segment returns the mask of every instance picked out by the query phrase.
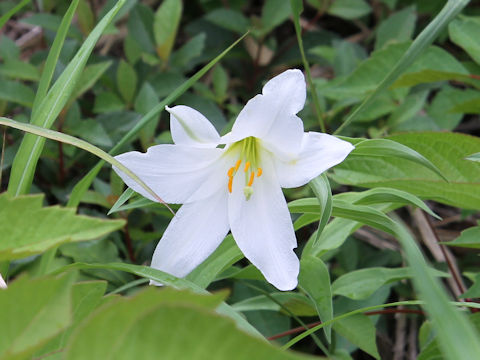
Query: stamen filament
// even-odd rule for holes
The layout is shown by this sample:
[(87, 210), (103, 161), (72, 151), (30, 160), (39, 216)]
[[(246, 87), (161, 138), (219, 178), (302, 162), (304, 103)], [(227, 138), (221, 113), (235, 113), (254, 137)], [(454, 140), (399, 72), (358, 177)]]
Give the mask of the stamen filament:
[(255, 174), (254, 172), (251, 172), (249, 181), (247, 186), (249, 187), (252, 186), (254, 180)]

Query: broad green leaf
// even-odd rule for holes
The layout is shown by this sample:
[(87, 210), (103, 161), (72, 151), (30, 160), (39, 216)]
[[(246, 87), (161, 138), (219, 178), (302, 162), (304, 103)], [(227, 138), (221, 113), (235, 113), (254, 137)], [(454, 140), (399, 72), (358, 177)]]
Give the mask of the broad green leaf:
[(471, 227), (461, 232), (461, 235), (452, 241), (443, 242), (444, 245), (469, 248), (480, 249), (480, 226), (474, 226), (476, 227)]
[[(40, 104), (37, 111), (33, 113), (31, 123), (46, 128), (50, 128), (58, 115), (70, 97), (75, 88), (76, 83), (79, 79), (87, 61), (97, 41), (126, 0), (119, 0), (115, 5), (101, 21), (97, 25), (82, 45), (72, 60), (62, 73)], [(23, 194), (28, 192), (32, 183), (36, 165), (41, 154), (45, 139), (30, 134), (26, 134), (20, 146), (12, 166), (8, 191), (12, 195), (16, 195)]]
[(179, 49), (172, 54), (170, 61), (175, 67), (180, 69), (189, 70), (195, 62), (194, 60), (199, 57), (203, 53), (205, 46), (206, 37), (205, 33), (200, 33), (191, 39), (184, 45)]
[[(360, 300), (368, 298), (370, 296), (383, 285), (399, 281), (400, 280), (413, 277), (410, 268), (389, 268), (375, 267), (373, 268), (368, 268), (352, 271), (336, 279), (332, 284), (332, 291), (334, 295), (341, 295), (356, 300)], [(441, 276), (448, 276), (448, 274), (437, 271), (433, 269), (429, 269), (434, 275)]]
[[(405, 72), (432, 43), (450, 21), (468, 4), (469, 0), (448, 0), (443, 8), (415, 39), (411, 45), (398, 60), (395, 60), (394, 64), (382, 78), (381, 82), (379, 82), (374, 91), (367, 96), (360, 106), (355, 109), (345, 120), (341, 126), (335, 131), (335, 135), (339, 133), (354, 120), (358, 117), (358, 115), (372, 104), (374, 99), (391, 85), (401, 74)], [(437, 60), (434, 64), (438, 65)], [(439, 60), (437, 57), (433, 59)], [(428, 68), (431, 68), (429, 63)]]
[(462, 72), (457, 72), (445, 70), (439, 70), (426, 69), (411, 73), (407, 73), (401, 76), (392, 86), (392, 88), (407, 87), (411, 87), (420, 84), (437, 82), (446, 81), (457, 81), (472, 85), (476, 87), (480, 87), (480, 82), (472, 78), (468, 73)]
[(62, 352), (70, 335), (76, 326), (90, 314), (101, 302), (107, 286), (107, 282), (103, 281), (85, 281), (85, 282), (74, 283), (71, 289), (72, 303), (71, 310), (72, 318), (72, 324), (64, 331), (58, 335), (39, 351), (35, 355), (35, 357), (39, 357), (54, 353)]
[(0, 260), (10, 260), (25, 257), (43, 252), (48, 249), (69, 241), (80, 241), (94, 239), (116, 230), (124, 226), (124, 220), (109, 220), (76, 215), (74, 210), (69, 208), (51, 207), (42, 208), (43, 195), (38, 195), (13, 198), (5, 193), (0, 196), (0, 231), (2, 238), (0, 245)]
[(371, 12), (371, 8), (369, 4), (364, 0), (337, 0), (333, 1), (327, 11), (331, 15), (340, 17), (347, 20), (356, 19), (363, 16), (367, 15)]
[(239, 34), (243, 34), (247, 31), (249, 24), (248, 20), (242, 13), (232, 9), (223, 8), (219, 8), (209, 12), (205, 15), (205, 19), (214, 24), (225, 29), (230, 30)]
[(118, 111), (125, 109), (125, 105), (121, 98), (116, 95), (115, 93), (111, 92), (102, 92), (96, 96), (94, 105), (93, 110), (94, 113), (106, 113)]
[(8, 289), (0, 290), (0, 308), (5, 310), (0, 312), (0, 359), (31, 359), (33, 354), (37, 349), (69, 326), (72, 320), (70, 311), (71, 305), (71, 284), (73, 280), (73, 276), (64, 276), (60, 277), (50, 277), (31, 279), (24, 277), (10, 283)]
[[(282, 351), (262, 340), (241, 332), (231, 320), (220, 316), (211, 310), (215, 299), (218, 303), (219, 297), (202, 297), (192, 294), (150, 289), (132, 298), (119, 299), (106, 305), (87, 319), (71, 338), (66, 350), (65, 357), (69, 359), (100, 359), (104, 358), (127, 359), (137, 358), (142, 359), (151, 359), (160, 357), (164, 359), (198, 359), (202, 358), (215, 359), (249, 359), (253, 358), (266, 359), (303, 359), (307, 356)], [(218, 346), (218, 340), (222, 338), (222, 346)], [(98, 341), (98, 337), (102, 337), (102, 341)]]
[(227, 92), (228, 88), (228, 76), (224, 68), (219, 64), (214, 69), (212, 72), (212, 79), (213, 87), (217, 102), (223, 102), (228, 96)]
[(161, 203), (164, 204), (163, 200), (156, 195), (154, 191), (149, 188), (142, 180), (122, 164), (113, 157), (94, 145), (80, 139), (58, 132), (43, 128), (33, 125), (20, 123), (6, 118), (0, 117), (0, 124), (4, 125), (37, 135), (72, 145), (87, 151), (97, 156), (103, 160), (118, 168), (124, 172), (146, 190), (150, 194)]
[(91, 31), (93, 29), (94, 25), (95, 16), (89, 3), (87, 0), (80, 0), (78, 8), (78, 23), (80, 28), (83, 33), (83, 34), (88, 35)]
[(170, 55), (176, 36), (182, 13), (183, 4), (181, 0), (164, 0), (156, 12), (153, 27), (157, 53), (162, 60), (167, 61)]
[(411, 39), (415, 28), (416, 16), (416, 10), (414, 6), (409, 6), (391, 15), (385, 20), (381, 22), (376, 31), (375, 49), (379, 49), (389, 42), (403, 42)]
[(460, 295), (460, 298), (480, 298), (480, 273), (478, 274), (477, 274), (474, 280), (474, 283), (470, 287), (464, 294)]
[(80, 77), (79, 81), (72, 95), (71, 101), (74, 99), (78, 98), (91, 88), (98, 80), (107, 70), (111, 66), (112, 62), (110, 61), (106, 61), (98, 63), (92, 65), (86, 66)]
[[(187, 90), (194, 84), (207, 72), (235, 46), (247, 35), (245, 34), (237, 40), (220, 54), (173, 91), (161, 102), (147, 114), (141, 118), (137, 124), (110, 150), (110, 154), (115, 154), (129, 141), (136, 136), (141, 129), (152, 120), (156, 119), (159, 113), (164, 110), (165, 106), (170, 104)], [(95, 167), (90, 170), (86, 176), (79, 181), (74, 188), (68, 202), (67, 206), (75, 207), (79, 204), (84, 192), (87, 190), (104, 164), (101, 160)]]
[(121, 60), (117, 69), (117, 73), (116, 75), (118, 91), (119, 91), (123, 98), (128, 104), (132, 103), (135, 95), (137, 84), (137, 76), (134, 68), (129, 64), (123, 60)]
[(465, 113), (476, 114), (480, 113), (480, 98), (477, 92), (476, 96), (455, 105), (451, 110), (452, 113), (456, 113), (465, 114)]
[(333, 324), (333, 329), (352, 343), (356, 345), (361, 349), (376, 359), (380, 359), (376, 343), (376, 331), (375, 327), (371, 321), (366, 315), (361, 314), (357, 314), (337, 321)]
[[(188, 289), (200, 294), (208, 294), (208, 292), (197, 285), (187, 280), (183, 279), (177, 278), (169, 274), (153, 268), (145, 266), (134, 265), (122, 263), (96, 264), (74, 263), (74, 264), (66, 266), (56, 271), (58, 273), (66, 271), (85, 269), (103, 269), (123, 271), (134, 274), (138, 276), (150, 279), (162, 284), (168, 285), (178, 289)], [(256, 329), (251, 326), (243, 317), (230, 306), (223, 302), (218, 307), (216, 311), (220, 314), (227, 316), (234, 320), (239, 328), (252, 335), (261, 336)]]
[[(332, 292), (330, 282), (330, 278), (328, 268), (319, 258), (313, 257), (302, 257), (300, 264), (299, 285), (302, 287), (313, 302), (318, 313), (319, 318), (323, 322), (330, 321), (333, 317)], [(331, 325), (326, 325), (324, 328), (325, 335), (329, 344), (331, 340)]]
[(458, 19), (453, 20), (449, 25), (448, 29), (450, 38), (453, 42), (465, 50), (472, 58), (476, 62), (480, 65), (480, 23), (479, 19), (466, 17), (465, 16)]
[(33, 91), (27, 86), (19, 82), (8, 80), (1, 80), (0, 93), (0, 100), (4, 100), (10, 102), (17, 103), (28, 107), (32, 107), (33, 105), (35, 95)]
[(27, 62), (11, 59), (7, 59), (4, 63), (0, 65), (0, 75), (1, 75), (15, 79), (25, 80), (32, 81), (38, 81), (40, 78), (40, 72), (37, 67)]
[[(363, 97), (377, 90), (389, 75), (392, 69), (401, 57), (413, 46), (407, 41), (406, 43), (392, 43), (381, 49), (374, 51), (370, 57), (359, 65), (352, 74), (340, 81), (334, 81), (323, 89), (325, 96), (332, 98), (359, 97)], [(389, 86), (396, 80), (395, 85), (402, 82), (404, 77), (410, 76), (414, 77), (425, 71), (438, 71), (468, 75), (468, 72), (458, 60), (445, 50), (435, 46), (425, 48), (424, 53), (416, 58), (416, 61), (405, 70), (405, 74), (398, 74), (393, 80), (389, 81)], [(395, 94), (403, 94), (405, 89), (395, 89)]]
[(429, 199), (450, 205), (470, 209), (480, 209), (480, 164), (464, 159), (469, 155), (480, 151), (480, 139), (459, 133), (422, 132), (391, 136), (389, 139), (409, 147), (431, 161), (448, 180), (448, 182), (443, 181), (440, 177), (423, 167), (406, 160), (389, 156), (381, 158), (373, 157), (354, 158), (350, 157), (340, 165), (336, 166), (333, 178), (340, 183), (372, 188), (377, 187), (390, 187), (409, 192), (424, 199)]
[(329, 181), (325, 173), (310, 181), (309, 184), (317, 198), (319, 206), (320, 218), (319, 225), (317, 230), (316, 241), (318, 241), (323, 230), (330, 218), (332, 210), (332, 195)]
[(266, 0), (263, 5), (262, 9), (261, 20), (262, 28), (261, 30), (262, 34), (266, 34), (282, 23), (287, 20), (291, 12), (290, 4), (286, 1), (282, 1), (280, 2), (276, 0)]

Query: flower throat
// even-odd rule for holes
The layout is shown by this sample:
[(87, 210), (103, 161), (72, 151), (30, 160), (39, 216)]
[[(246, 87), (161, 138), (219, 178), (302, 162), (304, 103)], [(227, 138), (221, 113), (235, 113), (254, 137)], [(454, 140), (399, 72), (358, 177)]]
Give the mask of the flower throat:
[(228, 192), (232, 194), (233, 180), (240, 167), (244, 161), (243, 170), (245, 177), (245, 186), (243, 190), (246, 200), (248, 201), (253, 193), (253, 189), (252, 187), (255, 177), (260, 177), (263, 171), (261, 167), (259, 167), (259, 155), (257, 151), (257, 139), (254, 137), (248, 137), (233, 144), (230, 150), (236, 149), (241, 146), (240, 158), (236, 161), (235, 165), (230, 168), (227, 173), (228, 177)]

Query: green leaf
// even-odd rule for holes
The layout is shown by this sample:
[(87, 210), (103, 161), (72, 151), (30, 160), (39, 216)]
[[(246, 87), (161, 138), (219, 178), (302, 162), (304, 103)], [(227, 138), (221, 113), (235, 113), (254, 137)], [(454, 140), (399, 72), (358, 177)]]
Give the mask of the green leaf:
[[(313, 257), (302, 257), (300, 264), (299, 284), (305, 291), (314, 303), (320, 319), (323, 322), (333, 319), (332, 290), (330, 283), (330, 278), (328, 268), (319, 258)], [(330, 343), (331, 339), (331, 325), (328, 325), (323, 328), (328, 342)]]
[(463, 15), (461, 18), (453, 20), (449, 25), (448, 29), (450, 38), (453, 42), (465, 50), (472, 58), (476, 63), (480, 64), (480, 21), (475, 18), (470, 18)]
[(98, 80), (108, 69), (112, 63), (111, 61), (106, 61), (98, 63), (92, 65), (86, 66), (80, 77), (79, 81), (74, 91), (70, 100), (71, 101), (78, 98), (91, 88), (93, 87)]
[(120, 207), (127, 201), (128, 201), (135, 192), (133, 189), (129, 188), (127, 188), (122, 194), (111, 208), (107, 214), (108, 215), (113, 214), (111, 213), (117, 212)]
[(205, 19), (214, 24), (225, 29), (230, 30), (241, 35), (247, 31), (249, 25), (249, 21), (242, 13), (232, 9), (223, 8), (219, 8), (214, 10), (207, 13)]
[(200, 33), (191, 39), (184, 45), (178, 50), (173, 53), (170, 60), (170, 64), (174, 65), (177, 68), (189, 70), (195, 62), (193, 60), (199, 57), (203, 53), (205, 46), (206, 37), (205, 33)]
[[(208, 292), (197, 285), (187, 280), (174, 277), (174, 276), (153, 268), (145, 266), (134, 265), (123, 263), (95, 264), (75, 263), (74, 264), (66, 266), (56, 271), (57, 273), (74, 270), (85, 269), (97, 269), (118, 270), (134, 274), (138, 276), (150, 279), (162, 284), (168, 285), (178, 289), (188, 289), (200, 294), (208, 294)], [(246, 320), (231, 307), (225, 303), (221, 303), (217, 309), (218, 313), (229, 317), (235, 321), (238, 327), (252, 335), (261, 336), (256, 329), (251, 326)]]
[[(375, 267), (373, 268), (367, 268), (353, 271), (339, 277), (332, 284), (332, 290), (334, 295), (341, 295), (356, 300), (361, 300), (369, 297), (383, 285), (399, 281), (413, 276), (411, 269), (407, 268), (389, 268)], [(448, 274), (437, 271), (433, 269), (429, 269), (433, 275), (448, 277)]]
[(145, 183), (127, 168), (113, 157), (102, 150), (87, 142), (77, 138), (58, 132), (28, 124), (22, 124), (6, 118), (0, 117), (0, 124), (15, 128), (23, 131), (72, 145), (87, 151), (97, 156), (103, 160), (118, 168), (124, 172), (146, 190), (150, 194), (161, 203), (165, 203), (155, 193), (155, 192), (148, 187)]
[(474, 226), (476, 227), (471, 227), (461, 232), (461, 235), (452, 241), (444, 242), (442, 243), (445, 245), (459, 247), (469, 248), (480, 249), (480, 226)]
[(135, 71), (133, 67), (129, 64), (123, 60), (121, 60), (117, 69), (117, 84), (118, 90), (122, 96), (125, 101), (130, 104), (132, 102), (135, 95), (137, 84), (137, 76)]
[(386, 75), (382, 77), (381, 81), (372, 93), (367, 96), (360, 106), (355, 109), (347, 118), (344, 122), (335, 132), (336, 134), (341, 132), (347, 126), (366, 108), (372, 104), (376, 96), (380, 94), (385, 90), (405, 71), (412, 65), (421, 53), (423, 53), (441, 32), (446, 25), (468, 4), (469, 0), (449, 0), (438, 14), (416, 38), (408, 49), (398, 60), (396, 59), (393, 67), (388, 69)]
[(10, 18), (18, 12), (26, 5), (31, 1), (29, 0), (23, 0), (14, 7), (8, 11), (3, 15), (0, 18), (0, 30)]
[(280, 2), (276, 0), (266, 0), (262, 8), (261, 21), (262, 26), (261, 30), (262, 34), (266, 34), (273, 30), (273, 29), (287, 20), (291, 12), (290, 4), (286, 1), (282, 1)]
[(91, 31), (93, 29), (94, 25), (95, 16), (89, 3), (87, 0), (80, 0), (78, 8), (78, 23), (80, 28), (83, 33), (83, 34), (88, 35)]
[(70, 288), (73, 280), (73, 276), (63, 276), (61, 277), (53, 277), (39, 278), (30, 280), (24, 277), (10, 283), (8, 289), (0, 290), (0, 308), (9, 310), (0, 312), (0, 357), (4, 359), (31, 359), (35, 350), (51, 339), (69, 326), (72, 320), (70, 312), (71, 302)]
[[(181, 85), (174, 90), (161, 102), (147, 114), (141, 118), (137, 124), (125, 135), (122, 138), (110, 151), (111, 154), (115, 154), (129, 141), (136, 136), (141, 129), (152, 120), (156, 119), (159, 113), (164, 110), (165, 106), (170, 104), (187, 90), (194, 84), (207, 72), (235, 46), (248, 34), (244, 34), (241, 38), (238, 39), (231, 45)], [(82, 198), (84, 192), (87, 191), (93, 180), (101, 169), (104, 162), (99, 162), (95, 167), (91, 169), (87, 175), (77, 184), (73, 190), (68, 202), (68, 206), (77, 206)]]
[[(160, 355), (164, 359), (193, 359), (197, 358), (220, 359), (249, 359), (253, 358), (266, 359), (305, 359), (303, 355), (284, 352), (260, 339), (252, 337), (240, 331), (231, 320), (215, 314), (211, 309), (222, 299), (217, 296), (202, 296), (170, 290), (157, 291), (150, 289), (132, 298), (113, 301), (101, 308), (86, 320), (71, 338), (66, 350), (65, 357), (69, 359), (103, 358), (128, 359), (136, 358), (147, 359)], [(218, 346), (218, 339), (222, 339), (222, 346)], [(172, 336), (172, 334), (182, 334), (182, 336)], [(99, 337), (104, 340), (98, 342)]]
[(155, 14), (153, 27), (157, 53), (161, 59), (165, 61), (169, 58), (176, 36), (182, 13), (183, 4), (181, 0), (164, 0), (157, 10)]
[(107, 282), (103, 281), (86, 281), (73, 284), (71, 289), (72, 303), (72, 323), (69, 328), (58, 335), (39, 351), (35, 354), (34, 358), (53, 353), (62, 352), (68, 339), (75, 327), (91, 313), (101, 302), (107, 286)]
[(317, 312), (312, 301), (304, 295), (298, 293), (288, 292), (275, 292), (268, 295), (262, 295), (248, 298), (242, 301), (236, 303), (232, 306), (235, 310), (244, 312), (261, 310), (276, 311), (281, 311), (285, 309), (298, 316), (313, 316), (317, 315)]
[(318, 241), (323, 230), (330, 218), (332, 210), (332, 195), (329, 181), (325, 173), (323, 174), (312, 180), (311, 180), (309, 184), (313, 191), (318, 201), (319, 207), (319, 211), (321, 215), (318, 228), (315, 242)]
[(384, 157), (367, 157), (361, 158), (350, 156), (341, 164), (336, 166), (333, 178), (340, 183), (368, 187), (390, 187), (409, 192), (425, 199), (430, 199), (454, 206), (471, 209), (480, 209), (480, 164), (464, 159), (469, 155), (480, 151), (480, 139), (478, 138), (458, 133), (422, 132), (418, 133), (402, 134), (389, 137), (389, 139), (409, 147), (431, 161), (448, 180), (448, 183), (424, 167), (402, 159), (390, 156)]
[(370, 13), (371, 9), (370, 5), (364, 0), (334, 0), (331, 4), (327, 11), (327, 13), (331, 15), (340, 17), (347, 20), (357, 19)]
[(111, 92), (102, 92), (96, 96), (94, 105), (93, 112), (101, 114), (102, 113), (106, 113), (118, 111), (122, 110), (126, 107), (123, 102), (115, 93)]
[(238, 247), (233, 239), (232, 235), (228, 235), (214, 252), (201, 264), (194, 269), (186, 278), (188, 280), (203, 288), (205, 288), (224, 270), (243, 258), (243, 254)]
[(411, 39), (415, 28), (416, 16), (416, 11), (415, 6), (410, 6), (389, 16), (387, 19), (381, 22), (376, 31), (375, 49), (379, 49), (389, 42), (403, 42)]
[(0, 93), (0, 100), (3, 100), (20, 104), (28, 107), (32, 107), (33, 105), (35, 95), (33, 91), (27, 86), (21, 83), (13, 81), (7, 80), (1, 80)]
[(224, 68), (219, 64), (213, 69), (212, 75), (212, 79), (213, 87), (217, 102), (223, 102), (227, 98), (228, 82), (228, 76)]
[(376, 359), (380, 359), (376, 343), (376, 330), (370, 319), (365, 315), (361, 314), (358, 314), (336, 321), (333, 326), (334, 330), (364, 351)]
[(0, 65), (0, 75), (2, 75), (16, 79), (31, 81), (38, 81), (40, 78), (40, 72), (37, 67), (27, 62), (22, 61), (14, 59), (7, 59), (4, 64)]
[(470, 286), (470, 287), (464, 294), (460, 295), (460, 298), (480, 298), (480, 273), (476, 275), (473, 285)]
[[(125, 2), (125, 0), (119, 0), (103, 19), (99, 23), (91, 33), (80, 48), (72, 60), (62, 73), (45, 97), (38, 106), (38, 111), (34, 111), (32, 116), (31, 123), (46, 128), (50, 128), (55, 120), (75, 89), (76, 83), (79, 79), (86, 63), (98, 39), (121, 7)], [(15, 195), (23, 194), (28, 192), (32, 183), (35, 168), (42, 151), (45, 139), (28, 134), (26, 134), (20, 146), (12, 166), (8, 191), (10, 194)]]
[(5, 193), (0, 196), (0, 233), (2, 233), (2, 241), (0, 245), (0, 260), (10, 260), (25, 257), (43, 252), (48, 249), (66, 242), (88, 240), (97, 238), (123, 227), (125, 223), (123, 220), (108, 220), (76, 215), (74, 209), (55, 207), (42, 208), (43, 195), (38, 195), (13, 198)]

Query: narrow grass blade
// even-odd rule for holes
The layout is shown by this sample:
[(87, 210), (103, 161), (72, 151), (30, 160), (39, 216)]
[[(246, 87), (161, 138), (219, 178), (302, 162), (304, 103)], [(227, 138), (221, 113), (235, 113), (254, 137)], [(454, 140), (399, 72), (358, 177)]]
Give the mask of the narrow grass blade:
[[(126, 0), (119, 0), (116, 4), (104, 17), (97, 25), (85, 41), (69, 64), (38, 106), (31, 123), (46, 128), (50, 128), (68, 100), (75, 87), (85, 65), (97, 41), (123, 5)], [(28, 192), (33, 180), (33, 175), (44, 144), (45, 139), (26, 134), (15, 157), (12, 167), (8, 191), (12, 195), (16, 196)]]
[(134, 180), (140, 185), (151, 195), (160, 202), (165, 204), (163, 200), (138, 177), (126, 167), (109, 154), (97, 147), (85, 141), (72, 136), (48, 129), (42, 128), (34, 125), (17, 122), (8, 118), (0, 117), (0, 125), (3, 125), (15, 128), (32, 134), (69, 144), (87, 151), (97, 156), (103, 160), (118, 168)]
[(108, 215), (109, 215), (114, 212), (118, 211), (118, 207), (119, 208), (127, 201), (128, 201), (135, 192), (131, 188), (127, 188), (122, 194), (111, 208), (107, 214)]
[(48, 55), (42, 72), (32, 109), (32, 118), (31, 122), (33, 123), (40, 104), (44, 99), (50, 85), (59, 56), (72, 21), (74, 15), (79, 2), (79, 0), (73, 0), (71, 3), (61, 22), (51, 48)]
[(451, 360), (475, 358), (480, 352), (480, 338), (475, 329), (465, 316), (449, 304), (447, 296), (440, 283), (432, 275), (420, 250), (408, 231), (400, 225), (381, 212), (363, 205), (353, 205), (347, 202), (335, 201), (333, 215), (342, 217), (361, 222), (394, 235), (402, 246), (407, 261), (411, 268), (413, 276), (413, 283), (420, 299), (425, 302), (423, 306), (429, 315), (436, 330), (442, 351), (446, 358)]
[[(140, 119), (140, 121), (108, 152), (113, 155), (117, 154), (121, 147), (136, 136), (143, 127), (157, 116), (168, 105), (174, 101), (192, 86), (209, 70), (229, 52), (234, 47), (249, 33), (247, 32), (221, 53), (190, 78), (177, 88), (166, 98)], [(99, 162), (87, 175), (86, 177), (82, 178), (78, 184), (74, 188), (69, 199), (67, 206), (72, 207), (78, 206), (84, 193), (86, 192), (103, 165), (103, 162)]]
[(340, 127), (336, 130), (334, 134), (338, 134), (348, 126), (357, 116), (363, 110), (372, 103), (376, 96), (382, 92), (392, 84), (417, 58), (436, 38), (445, 27), (469, 2), (469, 0), (449, 0), (440, 12), (418, 36), (396, 64), (372, 93), (351, 113)]
[(26, 5), (31, 1), (29, 0), (24, 0), (22, 1), (10, 10), (6, 12), (3, 16), (0, 17), (0, 29), (2, 28), (9, 19), (19, 11)]
[(299, 18), (301, 13), (303, 12), (303, 2), (300, 0), (290, 0), (291, 8), (292, 8), (293, 20), (299, 48), (304, 66), (306, 74), (308, 84), (311, 92), (315, 110), (316, 115), (322, 132), (326, 132), (326, 130), (322, 115), (322, 112), (315, 86), (312, 80), (309, 63), (306, 58), (303, 45), (302, 34)]

